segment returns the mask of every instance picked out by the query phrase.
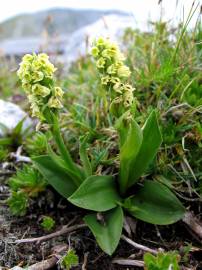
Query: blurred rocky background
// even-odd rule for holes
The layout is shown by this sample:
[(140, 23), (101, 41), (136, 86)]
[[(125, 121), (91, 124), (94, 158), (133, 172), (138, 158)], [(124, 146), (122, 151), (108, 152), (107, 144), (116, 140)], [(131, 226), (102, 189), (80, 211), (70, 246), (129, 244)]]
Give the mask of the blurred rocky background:
[(5, 21), (0, 24), (0, 54), (9, 58), (16, 57), (14, 58), (19, 59), (26, 53), (45, 51), (51, 55), (63, 55), (63, 61), (73, 61), (80, 55), (84, 54), (92, 37), (96, 37), (98, 35), (107, 35), (114, 38), (121, 34), (123, 29), (134, 26), (134, 18), (127, 13), (116, 10), (108, 10), (104, 11), (96, 10), (61, 9), (57, 8), (30, 14), (19, 15)]

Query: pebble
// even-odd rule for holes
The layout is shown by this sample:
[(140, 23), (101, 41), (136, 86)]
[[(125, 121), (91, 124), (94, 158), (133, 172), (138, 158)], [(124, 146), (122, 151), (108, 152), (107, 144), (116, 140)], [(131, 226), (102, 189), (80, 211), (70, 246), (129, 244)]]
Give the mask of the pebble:
[(32, 125), (32, 121), (31, 120), (25, 112), (18, 106), (10, 102), (5, 101), (0, 99), (0, 136), (1, 138), (5, 133), (4, 129), (1, 125), (5, 126), (6, 130), (8, 130), (8, 132), (11, 132), (15, 127), (18, 123), (20, 121), (24, 118), (25, 118), (25, 120), (23, 124), (23, 130)]

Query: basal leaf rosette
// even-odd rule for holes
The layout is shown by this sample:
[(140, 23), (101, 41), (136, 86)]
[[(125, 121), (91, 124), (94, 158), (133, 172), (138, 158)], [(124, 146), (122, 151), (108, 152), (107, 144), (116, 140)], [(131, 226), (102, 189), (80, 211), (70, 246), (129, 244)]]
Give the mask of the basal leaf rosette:
[(124, 59), (125, 59), (123, 55), (116, 44), (107, 39), (101, 37), (96, 40), (95, 39), (91, 53), (96, 61), (96, 66), (100, 74), (100, 78), (102, 86), (109, 92), (110, 100), (110, 112), (117, 117), (121, 116), (124, 112), (130, 109), (134, 102), (134, 98), (133, 93), (134, 89), (127, 81), (130, 76), (131, 72), (129, 68), (124, 64)]
[(49, 60), (49, 56), (43, 52), (39, 54), (27, 54), (23, 57), (18, 70), (17, 74), (21, 81), (22, 82), (22, 86), (26, 93), (30, 103), (30, 107), (32, 112), (32, 116), (39, 118), (41, 122), (46, 122), (45, 112), (47, 108), (52, 111), (55, 111), (63, 107), (61, 102), (63, 95), (63, 90), (59, 87), (55, 85), (54, 77), (54, 73), (56, 69), (53, 64)]

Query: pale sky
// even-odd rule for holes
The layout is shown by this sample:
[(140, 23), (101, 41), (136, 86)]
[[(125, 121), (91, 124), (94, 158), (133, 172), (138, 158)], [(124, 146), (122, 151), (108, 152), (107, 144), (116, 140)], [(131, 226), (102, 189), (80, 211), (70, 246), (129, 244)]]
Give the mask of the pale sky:
[[(82, 8), (107, 9), (117, 9), (130, 12), (134, 14), (136, 21), (144, 21), (149, 18), (154, 20), (160, 18), (160, 5), (158, 5), (158, 0), (6, 0), (1, 4), (0, 15), (0, 22), (14, 15), (25, 13), (34, 12), (39, 10), (43, 10), (48, 8), (59, 7)], [(185, 15), (187, 14), (193, 1), (194, 0), (162, 0), (163, 6), (164, 19), (182, 18), (183, 14), (183, 8), (184, 6)], [(202, 4), (202, 0), (195, 0), (195, 2)], [(200, 12), (196, 12), (195, 19), (199, 13)], [(178, 2), (178, 6), (176, 9), (176, 2)]]

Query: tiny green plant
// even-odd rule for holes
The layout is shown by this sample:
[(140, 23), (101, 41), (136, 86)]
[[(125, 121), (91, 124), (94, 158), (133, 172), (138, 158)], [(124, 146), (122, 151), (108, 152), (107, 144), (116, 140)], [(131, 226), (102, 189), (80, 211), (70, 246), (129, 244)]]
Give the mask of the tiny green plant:
[(159, 253), (155, 256), (149, 253), (146, 253), (144, 256), (145, 270), (180, 270), (179, 263), (180, 256), (175, 252), (169, 252), (165, 253), (161, 252), (163, 253)]
[(22, 216), (26, 214), (26, 212), (28, 205), (28, 198), (27, 194), (21, 191), (12, 191), (11, 195), (7, 201), (8, 204), (11, 212), (14, 215), (18, 216)]
[(55, 225), (55, 221), (52, 217), (46, 216), (44, 216), (40, 225), (41, 225), (42, 228), (47, 231), (51, 231), (54, 227)]
[(25, 145), (25, 149), (31, 157), (32, 156), (41, 155), (46, 153), (47, 147), (47, 141), (49, 138), (49, 134), (48, 132), (44, 134), (45, 133), (39, 132), (37, 133), (34, 134), (34, 135), (27, 138), (24, 144)]
[(62, 268), (62, 269), (69, 270), (73, 267), (78, 265), (79, 261), (79, 258), (78, 257), (73, 249), (70, 249), (66, 252), (68, 253), (64, 256), (63, 257), (61, 260), (60, 264)]
[[(77, 140), (80, 146), (78, 153), (80, 157), (79, 163), (71, 154), (63, 139), (60, 124), (60, 111), (62, 107), (63, 90), (57, 86), (54, 76), (55, 68), (50, 62), (48, 56), (44, 54), (24, 55), (18, 74), (29, 100), (31, 104), (32, 115), (39, 118), (40, 124), (48, 126), (57, 147), (57, 155), (52, 147), (48, 144), (47, 154), (31, 158), (34, 164), (50, 185), (70, 202), (78, 207), (92, 211), (85, 216), (84, 220), (94, 235), (99, 245), (107, 254), (112, 255), (116, 248), (121, 237), (125, 212), (139, 219), (153, 224), (164, 225), (171, 224), (181, 219), (185, 212), (185, 208), (171, 190), (164, 184), (147, 178), (140, 182), (157, 153), (162, 142), (162, 138), (158, 122), (158, 115), (157, 110), (151, 110), (143, 126), (139, 125), (136, 119), (137, 107), (136, 109), (137, 100), (134, 95), (135, 91), (134, 87), (129, 83), (131, 71), (124, 63), (124, 58), (117, 45), (101, 37), (93, 42), (92, 54), (95, 59), (100, 79), (100, 87), (105, 111), (119, 139), (117, 147), (119, 154), (119, 167), (117, 173), (111, 174), (96, 171), (94, 166), (95, 162), (93, 156), (89, 157), (88, 148), (93, 140), (93, 136), (98, 136), (99, 130), (86, 131)], [(102, 212), (104, 222), (100, 223), (97, 219), (97, 212)]]
[(8, 200), (8, 204), (10, 208), (12, 214), (17, 215), (24, 215), (26, 212), (26, 210), (29, 205), (29, 199), (35, 197), (37, 197), (39, 193), (45, 190), (47, 184), (43, 177), (39, 172), (39, 171), (34, 168), (33, 167), (28, 165), (24, 165), (22, 169), (18, 169), (15, 175), (10, 178), (9, 180), (9, 184), (11, 191), (11, 195), (9, 199)]

